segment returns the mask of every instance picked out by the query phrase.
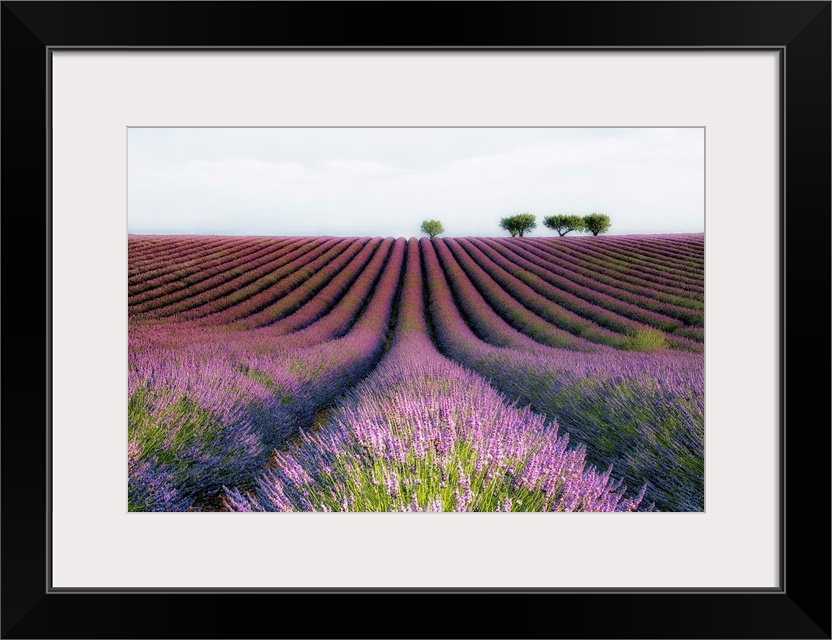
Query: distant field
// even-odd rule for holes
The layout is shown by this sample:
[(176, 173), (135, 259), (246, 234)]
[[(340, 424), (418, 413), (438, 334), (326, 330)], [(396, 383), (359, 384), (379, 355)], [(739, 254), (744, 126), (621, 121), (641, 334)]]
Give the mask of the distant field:
[(128, 295), (129, 322), (128, 505), (132, 511), (347, 511), (703, 511), (704, 505), (704, 234), (670, 235), (423, 239), (298, 237), (129, 236)]

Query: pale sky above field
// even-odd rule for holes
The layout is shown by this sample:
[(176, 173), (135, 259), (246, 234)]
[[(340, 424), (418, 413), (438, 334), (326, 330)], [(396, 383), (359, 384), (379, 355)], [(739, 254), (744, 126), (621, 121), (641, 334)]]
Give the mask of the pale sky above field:
[(538, 226), (529, 236), (557, 236), (541, 224), (544, 215), (606, 213), (613, 223), (607, 235), (704, 232), (704, 128), (129, 128), (128, 133), (128, 232), (143, 234), (394, 236), (418, 237), (422, 220), (439, 219), (445, 228), (444, 236), (507, 236), (498, 226), (499, 218), (523, 212), (536, 214)]

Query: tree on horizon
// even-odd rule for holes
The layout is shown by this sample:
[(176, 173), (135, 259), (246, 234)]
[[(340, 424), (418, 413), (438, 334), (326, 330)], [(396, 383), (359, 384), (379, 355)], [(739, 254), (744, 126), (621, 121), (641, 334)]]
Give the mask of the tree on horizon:
[(518, 236), (523, 237), (525, 233), (537, 227), (535, 215), (527, 213), (521, 213), (513, 216), (505, 217), (500, 220), (499, 225), (502, 229), (509, 231), (512, 237)]
[(611, 224), (609, 216), (601, 213), (593, 213), (583, 217), (586, 230), (590, 232), (595, 236), (599, 235), (599, 233), (605, 233), (610, 228)]
[(583, 231), (585, 228), (585, 221), (581, 216), (575, 215), (557, 214), (544, 217), (543, 224), (548, 228), (556, 231), (561, 237), (572, 231)]
[(427, 235), (432, 238), (441, 233), (445, 231), (440, 221), (436, 220), (426, 220), (422, 222), (420, 229), (422, 233)]

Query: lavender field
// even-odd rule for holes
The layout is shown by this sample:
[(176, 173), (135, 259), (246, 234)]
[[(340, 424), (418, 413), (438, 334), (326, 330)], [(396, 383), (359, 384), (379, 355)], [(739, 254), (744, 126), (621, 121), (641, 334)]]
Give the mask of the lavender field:
[(696, 234), (506, 238), (261, 237), (129, 235), (128, 509), (143, 511), (704, 511), (704, 235)]

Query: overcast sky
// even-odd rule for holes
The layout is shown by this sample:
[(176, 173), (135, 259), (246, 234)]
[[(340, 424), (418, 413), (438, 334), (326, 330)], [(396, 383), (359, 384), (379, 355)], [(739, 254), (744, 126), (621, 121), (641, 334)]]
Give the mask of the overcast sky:
[(447, 236), (507, 236), (498, 226), (499, 218), (524, 211), (537, 215), (538, 226), (529, 236), (557, 235), (542, 225), (543, 216), (559, 213), (575, 214), (606, 213), (613, 222), (608, 234), (704, 232), (704, 128), (129, 128), (128, 133), (128, 232), (154, 234), (418, 236), (422, 220), (440, 219)]

